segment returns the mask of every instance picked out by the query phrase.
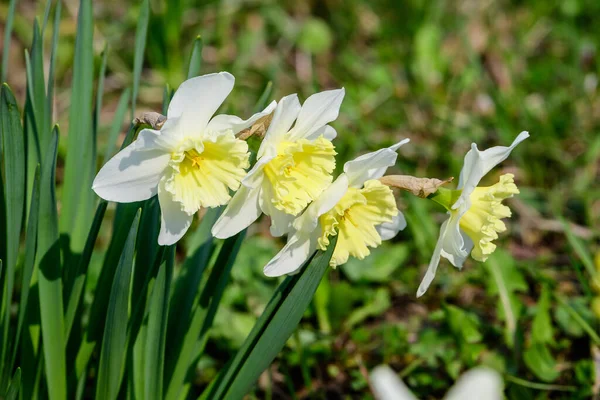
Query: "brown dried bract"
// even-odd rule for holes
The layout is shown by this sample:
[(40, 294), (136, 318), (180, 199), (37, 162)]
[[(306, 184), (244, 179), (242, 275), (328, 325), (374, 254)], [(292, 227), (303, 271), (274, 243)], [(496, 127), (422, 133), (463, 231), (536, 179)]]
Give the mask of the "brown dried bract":
[(422, 198), (426, 198), (437, 191), (439, 187), (452, 181), (455, 178), (451, 177), (445, 180), (441, 180), (434, 178), (420, 178), (404, 175), (392, 175), (388, 176), (385, 176), (379, 179), (383, 184), (410, 192), (414, 195)]
[(156, 112), (147, 112), (138, 117), (134, 118), (133, 123), (137, 125), (149, 125), (152, 129), (160, 130), (166, 121), (166, 116)]
[(250, 127), (239, 132), (236, 136), (238, 139), (245, 140), (252, 136), (256, 136), (260, 138), (263, 138), (273, 118), (273, 113), (265, 116), (259, 119)]

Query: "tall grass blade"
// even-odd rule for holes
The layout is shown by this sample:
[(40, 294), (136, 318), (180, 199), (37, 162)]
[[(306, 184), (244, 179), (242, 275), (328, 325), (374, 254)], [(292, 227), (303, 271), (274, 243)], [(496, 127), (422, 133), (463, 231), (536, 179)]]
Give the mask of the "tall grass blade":
[(143, 0), (140, 9), (136, 31), (134, 55), (133, 83), (133, 87), (131, 109), (131, 119), (134, 118), (137, 99), (142, 69), (146, 43), (149, 18), (150, 13), (149, 0)]
[(53, 400), (65, 399), (67, 395), (66, 388), (66, 370), (62, 288), (58, 226), (55, 192), (55, 175), (57, 148), (59, 132), (56, 126), (52, 132), (50, 147), (47, 151), (42, 170), (38, 241), (38, 276), (39, 298), (46, 380), (49, 398)]
[[(229, 280), (231, 271), (246, 233), (245, 230), (235, 236), (227, 239), (224, 243), (215, 262), (210, 275), (199, 296), (193, 296), (198, 290), (201, 276), (212, 250), (212, 241), (206, 241), (188, 261), (184, 267), (189, 269), (180, 279), (185, 282), (189, 282), (189, 286), (178, 285), (177, 290), (188, 294), (172, 306), (171, 326), (175, 327), (175, 334), (169, 336), (170, 347), (166, 373), (168, 386), (165, 398), (169, 400), (179, 398), (188, 371), (203, 351), (203, 346), (197, 347), (199, 341), (204, 343), (221, 300), (225, 287)], [(210, 220), (206, 224), (213, 225)]]
[(197, 76), (200, 74), (202, 63), (202, 56), (203, 42), (201, 36), (197, 36), (193, 44), (189, 65), (187, 79), (189, 79)]
[(129, 305), (134, 253), (140, 217), (140, 209), (138, 209), (127, 238), (113, 281), (102, 342), (96, 392), (96, 399), (117, 399), (123, 375), (126, 350)]
[(79, 253), (83, 249), (87, 232), (91, 223), (93, 198), (91, 186), (96, 163), (93, 157), (94, 146), (92, 128), (92, 114), (93, 78), (94, 67), (93, 62), (93, 25), (91, 0), (81, 0), (79, 9), (73, 71), (73, 84), (69, 117), (69, 127), (62, 201), (63, 203), (60, 224), (60, 231), (70, 236), (71, 241), (70, 246), (74, 253)]
[(28, 308), (31, 283), (34, 269), (37, 241), (40, 191), (40, 168), (38, 164), (34, 178), (33, 190), (32, 194), (30, 210), (32, 210), (29, 216), (27, 228), (25, 247), (25, 258), (22, 269), (21, 294), (19, 304), (19, 308), (15, 343), (13, 343), (13, 352), (9, 366), (12, 366), (16, 358), (17, 349), (19, 345), (23, 325)]
[(93, 222), (88, 235), (84, 249), (76, 268), (72, 270), (72, 274), (67, 276), (65, 284), (66, 301), (67, 307), (65, 317), (65, 336), (68, 340), (74, 322), (77, 309), (81, 300), (87, 275), (87, 272), (94, 248), (108, 203), (105, 201), (101, 201), (97, 208)]
[(102, 164), (109, 160), (116, 150), (116, 144), (124, 119), (130, 99), (130, 89), (128, 87), (121, 95), (114, 115), (113, 120), (105, 146), (105, 148), (101, 163)]
[(8, 9), (8, 13), (5, 20), (4, 29), (4, 36), (2, 58), (2, 62), (0, 74), (0, 83), (5, 83), (8, 71), (8, 63), (10, 56), (10, 50), (12, 31), (16, 5), (16, 0), (10, 0)]
[(55, 74), (58, 40), (59, 35), (62, 6), (62, 1), (57, 1), (55, 9), (53, 31), (51, 45), (50, 59), (47, 86), (47, 107), (46, 111), (49, 118), (48, 124), (50, 123), (53, 114), (54, 96)]
[[(95, 140), (97, 137), (102, 108), (104, 89), (104, 84), (107, 64), (108, 56), (108, 44), (106, 44), (102, 53), (102, 60), (98, 76), (98, 80), (96, 96), (96, 100), (94, 117), (93, 124), (93, 129)], [(96, 143), (96, 140), (93, 142)]]
[(253, 386), (262, 372), (268, 367), (283, 347), (296, 328), (301, 319), (304, 312), (310, 303), (320, 281), (327, 270), (337, 241), (336, 236), (325, 252), (319, 252), (313, 257), (305, 262), (300, 272), (293, 276), (288, 276), (278, 288), (266, 308), (242, 346), (227, 368), (217, 378), (216, 384), (202, 397), (213, 399), (241, 399)]
[(17, 368), (12, 378), (5, 397), (6, 400), (16, 400), (18, 397), (19, 392), (21, 385), (21, 369)]
[(4, 377), (6, 368), (12, 368), (4, 363), (8, 361), (9, 329), (15, 271), (19, 249), (22, 219), (24, 210), (25, 198), (26, 167), (25, 160), (25, 143), (19, 110), (14, 96), (7, 84), (3, 84), (0, 90), (0, 136), (3, 151), (0, 177), (3, 190), (3, 223), (1, 235), (0, 257), (3, 261), (3, 269), (0, 273), (2, 278), (2, 288), (3, 292), (1, 314), (2, 334), (2, 346), (0, 354), (0, 372)]
[(145, 366), (144, 370), (145, 380), (145, 388), (144, 399), (150, 400), (157, 399), (155, 400), (163, 399), (163, 383), (165, 351), (165, 344), (167, 328), (169, 299), (174, 260), (174, 254), (175, 248), (172, 246), (166, 250), (165, 260), (161, 265), (158, 271), (153, 287), (149, 303), (148, 326), (146, 335), (145, 352)]

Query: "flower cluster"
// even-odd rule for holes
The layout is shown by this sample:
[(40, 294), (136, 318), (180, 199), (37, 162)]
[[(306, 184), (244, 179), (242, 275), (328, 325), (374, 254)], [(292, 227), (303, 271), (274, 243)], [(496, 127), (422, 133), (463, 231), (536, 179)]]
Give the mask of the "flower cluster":
[[(279, 276), (296, 272), (315, 250), (325, 250), (333, 237), (339, 236), (330, 263), (332, 268), (345, 263), (350, 256), (363, 259), (384, 240), (392, 238), (407, 225), (388, 182), (399, 180), (381, 178), (396, 161), (398, 149), (410, 140), (405, 139), (390, 147), (366, 154), (346, 163), (341, 174), (334, 179), (336, 150), (333, 141), (338, 133), (329, 124), (337, 118), (345, 94), (344, 89), (325, 91), (310, 96), (302, 105), (295, 94), (283, 98), (245, 120), (233, 115), (214, 115), (234, 87), (234, 78), (230, 73), (223, 72), (190, 79), (183, 83), (173, 96), (164, 125), (159, 129), (142, 129), (135, 140), (106, 163), (95, 178), (93, 188), (99, 196), (109, 201), (124, 202), (143, 201), (157, 194), (161, 210), (161, 225), (158, 241), (160, 245), (171, 245), (177, 242), (189, 228), (194, 214), (201, 208), (227, 206), (211, 230), (216, 238), (228, 238), (247, 228), (263, 214), (270, 216), (272, 236), (288, 235), (287, 245), (263, 268), (267, 276)], [(523, 131), (509, 147), (496, 147), (480, 152), (475, 144), (467, 154), (457, 190), (437, 188), (427, 191), (429, 197), (446, 208), (451, 216), (442, 226), (439, 240), (428, 270), (418, 292), (422, 296), (433, 278), (441, 256), (460, 268), (470, 251), (474, 259), (484, 261), (496, 246), (491, 242), (506, 228), (501, 219), (510, 216), (510, 210), (500, 202), (518, 192), (511, 174), (503, 175), (498, 183), (489, 187), (478, 187), (479, 181), (496, 165), (507, 157), (514, 147), (529, 135)], [(249, 148), (241, 133), (267, 118), (269, 122), (256, 155), (256, 162), (251, 167)]]

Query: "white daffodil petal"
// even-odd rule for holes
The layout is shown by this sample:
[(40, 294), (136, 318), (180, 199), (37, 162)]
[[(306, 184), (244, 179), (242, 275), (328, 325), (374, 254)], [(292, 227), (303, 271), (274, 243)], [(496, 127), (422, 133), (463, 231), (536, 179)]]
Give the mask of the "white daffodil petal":
[(233, 88), (235, 79), (232, 75), (226, 72), (221, 72), (201, 76), (189, 79), (182, 83), (175, 93), (169, 105), (167, 116), (167, 120), (174, 118), (180, 118), (178, 134), (182, 136), (189, 136), (191, 137), (199, 135), (203, 132), (211, 118), (229, 94)]
[(213, 227), (211, 232), (214, 237), (224, 239), (232, 236), (238, 233), (253, 223), (260, 216), (261, 212), (258, 199), (260, 191), (260, 187), (251, 189), (242, 185), (233, 197)]
[(496, 371), (492, 369), (484, 367), (478, 367), (468, 371), (463, 374), (445, 396), (443, 400), (500, 400), (504, 398), (503, 382), (500, 374)]
[(378, 150), (374, 152), (368, 153), (348, 162), (344, 166), (344, 171), (348, 176), (349, 182), (349, 186), (354, 187), (361, 187), (367, 180), (380, 178), (386, 171), (389, 167), (395, 164), (397, 157), (397, 149), (410, 140), (405, 139), (390, 147)]
[(289, 233), (293, 229), (292, 225), (294, 218), (294, 216), (285, 213), (275, 208), (273, 208), (269, 214), (271, 221), (270, 231), (271, 235), (275, 237), (279, 237)]
[(289, 133), (290, 137), (295, 139), (308, 138), (314, 132), (330, 122), (334, 121), (338, 116), (340, 107), (345, 94), (345, 89), (340, 89), (325, 91), (314, 94), (305, 101), (299, 113), (294, 127)]
[(299, 114), (301, 106), (296, 93), (284, 97), (280, 100), (275, 109), (271, 122), (259, 149), (257, 155), (260, 158), (271, 150), (272, 152), (287, 133)]
[(346, 174), (341, 174), (330, 186), (321, 193), (321, 195), (308, 206), (302, 215), (297, 218), (293, 224), (295, 230), (306, 232), (313, 232), (317, 227), (319, 217), (332, 209), (346, 193), (348, 188), (348, 180)]
[(264, 177), (263, 170), (264, 166), (270, 162), (275, 156), (268, 155), (270, 156), (265, 156), (258, 160), (252, 168), (242, 180), (241, 182), (243, 186), (250, 188), (255, 188), (260, 186), (262, 182)]
[(263, 271), (266, 276), (275, 277), (287, 274), (291, 274), (297, 271), (316, 249), (314, 242), (309, 234), (301, 233), (296, 233), (289, 238), (287, 243), (277, 255), (267, 264), (265, 266)]
[(188, 214), (181, 209), (181, 203), (173, 201), (172, 194), (164, 189), (164, 180), (160, 181), (158, 191), (158, 196), (161, 212), (161, 225), (158, 240), (158, 244), (163, 246), (175, 244), (186, 232), (191, 224), (193, 216)]
[(158, 145), (156, 141), (160, 142), (160, 132), (146, 129), (141, 131), (137, 139), (107, 162), (98, 173), (93, 182), (92, 189), (102, 198), (109, 201), (122, 202), (131, 202), (145, 200), (157, 194), (157, 185), (170, 159), (170, 154)]
[(375, 227), (381, 238), (381, 240), (389, 240), (395, 237), (398, 233), (400, 231), (406, 228), (407, 224), (406, 220), (402, 212), (399, 211), (397, 215), (392, 218), (394, 219), (390, 222), (386, 222)]
[(206, 128), (207, 131), (220, 132), (230, 129), (235, 134), (251, 126), (259, 119), (273, 112), (277, 104), (274, 100), (262, 111), (255, 114), (246, 120), (243, 120), (237, 116), (224, 114), (218, 115), (211, 119)]
[(494, 167), (506, 159), (517, 145), (529, 137), (529, 132), (523, 131), (518, 135), (510, 146), (496, 146), (480, 152), (474, 142), (465, 156), (463, 167), (460, 174), (458, 188), (463, 190), (460, 197), (452, 207), (454, 210), (460, 207), (464, 204), (469, 204), (469, 196), (478, 185), (482, 178)]
[(337, 134), (337, 132), (334, 128), (329, 125), (325, 125), (317, 130), (307, 137), (305, 138), (309, 140), (314, 140), (321, 136), (330, 141), (331, 141), (336, 138)]
[(417, 297), (421, 297), (427, 290), (435, 277), (438, 265), (440, 261), (442, 249), (443, 241), (448, 221), (445, 221), (442, 225), (440, 230), (440, 234), (429, 265), (425, 275), (422, 280), (420, 285), (417, 291)]
[(390, 367), (386, 365), (380, 365), (372, 370), (369, 377), (374, 396), (376, 400), (418, 400), (412, 393), (410, 390)]
[(444, 233), (440, 237), (442, 244), (441, 256), (449, 260), (455, 267), (460, 269), (469, 254), (465, 245), (465, 236), (460, 229), (459, 222), (461, 215), (457, 213), (452, 213), (450, 217), (446, 222)]

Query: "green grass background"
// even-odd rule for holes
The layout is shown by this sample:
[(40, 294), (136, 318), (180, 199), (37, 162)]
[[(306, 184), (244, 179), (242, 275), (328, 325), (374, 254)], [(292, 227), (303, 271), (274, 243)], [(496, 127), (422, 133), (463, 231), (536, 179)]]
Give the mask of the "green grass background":
[[(434, 284), (422, 299), (414, 296), (434, 246), (444, 211), (433, 203), (398, 192), (398, 202), (410, 225), (391, 243), (384, 244), (363, 262), (354, 260), (327, 275), (298, 330), (251, 395), (260, 398), (370, 398), (366, 372), (378, 364), (389, 363), (421, 398), (439, 398), (463, 371), (479, 364), (492, 366), (504, 374), (509, 399), (586, 398), (598, 394), (598, 327), (600, 286), (593, 282), (600, 269), (600, 100), (598, 87), (600, 31), (600, 3), (593, 0), (539, 1), (369, 1), (363, 0), (295, 1), (153, 1), (136, 111), (160, 111), (164, 84), (176, 87), (184, 80), (194, 39), (200, 34), (203, 40), (202, 73), (226, 70), (236, 75), (236, 87), (221, 111), (248, 117), (268, 81), (273, 83), (272, 99), (296, 92), (303, 98), (323, 89), (346, 87), (346, 96), (337, 122), (338, 171), (346, 160), (409, 137), (412, 141), (401, 149), (397, 165), (390, 172), (440, 178), (458, 177), (463, 157), (473, 141), (481, 148), (509, 144), (521, 130), (528, 130), (532, 137), (518, 147), (510, 158), (487, 177), (483, 184), (493, 184), (501, 173), (513, 172), (522, 195), (507, 202), (514, 211), (506, 233), (497, 241), (499, 249), (484, 265), (470, 260), (460, 272), (443, 261)], [(254, 225), (243, 245), (194, 380), (199, 394), (244, 340), (279, 282), (262, 276), (262, 267), (283, 244), (269, 237), (267, 220)], [(108, 46), (103, 105), (98, 124), (102, 155), (120, 95), (132, 84), (136, 27), (140, 10), (136, 1), (94, 1), (94, 48), (96, 76), (101, 65), (103, 49)], [(64, 0), (57, 56), (54, 116), (67, 133), (78, 1)], [(31, 47), (33, 18), (43, 16), (45, 4), (19, 0), (15, 17), (7, 80), (22, 105), (25, 94), (24, 49)], [(93, 292), (110, 231), (103, 229), (87, 282), (88, 294)], [(59, 142), (58, 191), (66, 152), (66, 139)], [(8, 11), (8, 2), (0, 3), (0, 33)], [(131, 117), (128, 110), (121, 132), (123, 138)], [(178, 251), (185, 254), (185, 239)]]

